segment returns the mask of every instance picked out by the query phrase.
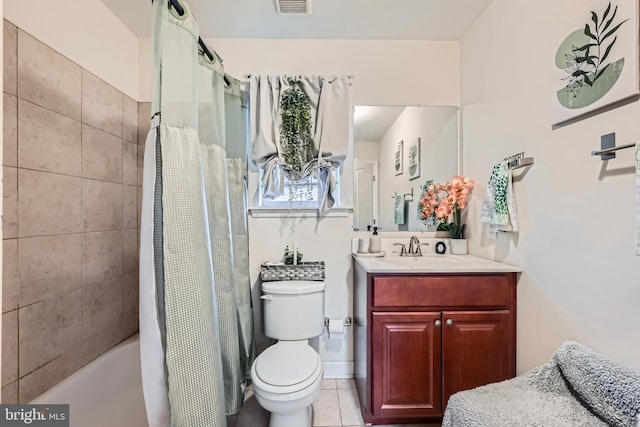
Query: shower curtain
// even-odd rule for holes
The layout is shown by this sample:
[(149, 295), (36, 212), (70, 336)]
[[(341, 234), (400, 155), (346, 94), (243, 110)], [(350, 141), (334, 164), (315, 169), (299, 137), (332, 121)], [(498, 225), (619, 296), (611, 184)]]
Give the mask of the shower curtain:
[[(168, 7), (167, 0), (154, 0), (154, 80), (152, 110), (155, 114), (145, 147), (142, 217), (140, 247), (140, 329), (143, 388), (150, 427), (226, 426), (226, 415), (237, 412), (242, 404), (245, 380), (253, 357), (253, 337), (250, 301), (250, 284), (236, 271), (241, 268), (248, 272), (248, 265), (241, 264), (247, 256), (238, 252), (247, 246), (241, 237), (247, 233), (235, 229), (231, 222), (231, 201), (239, 198), (236, 188), (230, 193), (227, 174), (224, 72), (220, 59), (214, 53), (212, 61), (198, 52), (198, 25), (185, 2), (180, 2), (185, 11), (182, 16)], [(234, 205), (234, 215), (247, 215)], [(241, 236), (238, 245), (233, 240), (233, 235)]]

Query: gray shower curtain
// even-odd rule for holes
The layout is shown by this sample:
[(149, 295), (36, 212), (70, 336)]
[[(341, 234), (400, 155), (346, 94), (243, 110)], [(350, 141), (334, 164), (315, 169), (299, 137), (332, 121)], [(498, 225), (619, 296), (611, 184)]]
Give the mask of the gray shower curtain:
[(198, 26), (185, 1), (180, 2), (186, 12), (182, 17), (168, 7), (167, 0), (155, 0), (154, 81), (152, 111), (157, 113), (146, 142), (145, 154), (140, 252), (140, 327), (143, 388), (150, 427), (181, 426), (226, 427), (226, 415), (237, 412), (242, 404), (244, 385), (248, 372), (245, 366), (253, 344), (251, 331), (240, 331), (252, 314), (238, 304), (238, 296), (251, 292), (248, 283), (236, 282), (235, 251), (232, 233), (225, 147), (224, 71), (218, 57), (211, 61), (198, 54)]

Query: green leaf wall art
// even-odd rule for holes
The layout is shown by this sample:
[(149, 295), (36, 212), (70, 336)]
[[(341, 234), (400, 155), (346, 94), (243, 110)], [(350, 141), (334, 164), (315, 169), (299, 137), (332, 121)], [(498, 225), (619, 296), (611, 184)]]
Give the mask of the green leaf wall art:
[(420, 138), (418, 138), (411, 142), (409, 146), (408, 153), (408, 172), (410, 180), (414, 179), (419, 178), (420, 174)]
[(625, 0), (598, 2), (595, 8), (578, 13), (559, 38), (559, 42), (556, 46), (553, 80), (555, 85), (552, 95), (552, 124), (558, 124), (601, 108), (612, 103), (629, 98), (640, 93), (638, 81), (638, 39), (637, 34), (638, 16), (638, 2)]

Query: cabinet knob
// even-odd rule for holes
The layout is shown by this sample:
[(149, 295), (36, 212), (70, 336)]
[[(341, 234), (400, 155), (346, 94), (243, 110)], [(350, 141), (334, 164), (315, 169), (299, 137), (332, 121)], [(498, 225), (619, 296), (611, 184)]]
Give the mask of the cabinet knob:
[(434, 323), (435, 327), (439, 327), (441, 326), (441, 322), (440, 320), (436, 320)]
[(448, 326), (452, 326), (453, 324), (453, 320), (451, 319), (447, 319), (446, 321), (446, 325)]

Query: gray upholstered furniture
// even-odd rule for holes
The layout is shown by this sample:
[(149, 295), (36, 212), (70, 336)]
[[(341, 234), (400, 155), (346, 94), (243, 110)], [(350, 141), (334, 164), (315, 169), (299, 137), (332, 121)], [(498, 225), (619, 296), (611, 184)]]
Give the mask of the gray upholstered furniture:
[(603, 426), (640, 427), (640, 375), (601, 356), (582, 345), (574, 342), (564, 342), (548, 363), (513, 379), (454, 394), (449, 400), (443, 419), (442, 427), (520, 427), (529, 426), (552, 427), (592, 427)]

